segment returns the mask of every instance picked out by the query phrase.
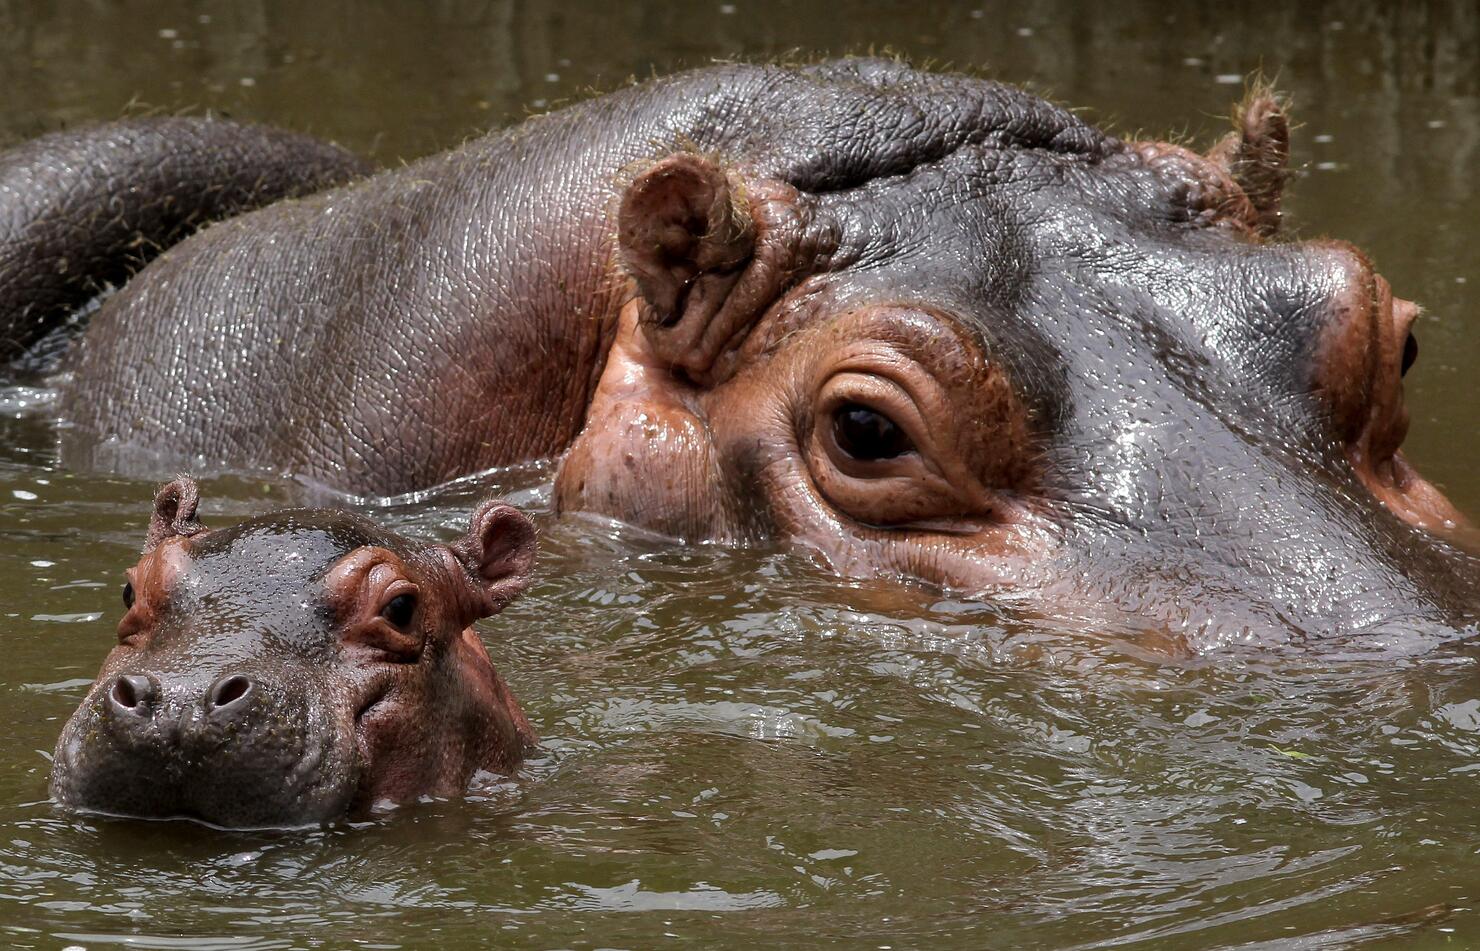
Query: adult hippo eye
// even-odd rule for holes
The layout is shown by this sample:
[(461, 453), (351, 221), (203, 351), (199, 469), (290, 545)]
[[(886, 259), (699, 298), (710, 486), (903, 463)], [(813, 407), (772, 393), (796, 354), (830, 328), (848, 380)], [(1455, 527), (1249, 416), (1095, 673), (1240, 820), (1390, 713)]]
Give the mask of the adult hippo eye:
[(126, 582), (122, 592), (122, 599), (126, 610), (131, 609), (135, 602), (135, 593), (131, 582)]
[(416, 599), (414, 595), (408, 594), (402, 594), (392, 599), (382, 608), (381, 615), (384, 619), (397, 628), (406, 628), (412, 621), (416, 606)]
[(833, 416), (834, 437), (838, 448), (854, 459), (868, 461), (896, 458), (914, 450), (914, 444), (900, 426), (883, 414), (859, 403), (845, 403), (837, 408)]
[(1416, 361), (1418, 354), (1418, 344), (1415, 335), (1410, 331), (1405, 340), (1402, 357), (1400, 376), (1405, 376)]

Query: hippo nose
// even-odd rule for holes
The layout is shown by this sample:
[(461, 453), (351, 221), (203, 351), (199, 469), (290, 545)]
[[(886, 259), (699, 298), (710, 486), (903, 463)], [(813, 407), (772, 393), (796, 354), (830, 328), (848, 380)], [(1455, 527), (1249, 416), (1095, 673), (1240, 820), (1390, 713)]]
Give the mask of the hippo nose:
[(210, 687), (206, 694), (205, 705), (207, 714), (214, 717), (230, 716), (245, 707), (255, 688), (254, 682), (244, 674), (233, 674), (221, 678)]
[(151, 708), (159, 694), (159, 684), (153, 677), (139, 674), (123, 674), (116, 678), (107, 693), (108, 701), (114, 712), (119, 715), (146, 718), (151, 715)]

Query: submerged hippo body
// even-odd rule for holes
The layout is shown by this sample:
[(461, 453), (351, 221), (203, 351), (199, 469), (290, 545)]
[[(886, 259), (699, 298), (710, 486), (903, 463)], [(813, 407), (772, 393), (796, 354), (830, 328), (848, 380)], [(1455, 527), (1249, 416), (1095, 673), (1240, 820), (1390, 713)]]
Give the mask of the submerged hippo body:
[(475, 770), (509, 772), (535, 740), (530, 725), (469, 624), (497, 612), (527, 585), (534, 552), (533, 528), (525, 517), (502, 503), (487, 503), (474, 515), (469, 536), (453, 546), (418, 545), (353, 514), (328, 510), (292, 510), (254, 517), (230, 528), (207, 531), (194, 519), (196, 488), (187, 479), (167, 485), (159, 495), (143, 558), (129, 574), (118, 644), (58, 742), (51, 785), (55, 799), (68, 807), (129, 817), (192, 818), (227, 827), (281, 827), (320, 823), (424, 796), (461, 794)]
[(1464, 520), (1398, 453), (1407, 424), (1400, 380), (1412, 359), (1414, 306), (1396, 298), (1351, 245), (1277, 241), (1288, 125), (1274, 97), (1252, 94), (1232, 134), (1205, 156), (1162, 143), (1124, 142), (1027, 93), (988, 81), (922, 73), (891, 61), (849, 60), (806, 67), (722, 66), (649, 82), (549, 115), (393, 172), (224, 221), (173, 247), (104, 302), (67, 364), (65, 453), (77, 464), (150, 469), (182, 462), (285, 472), (355, 494), (394, 494), (518, 460), (557, 456), (556, 508), (604, 513), (688, 539), (785, 539), (811, 548), (844, 574), (904, 576), (981, 595), (1032, 591), (1054, 604), (1208, 633), (1471, 632), (1480, 616), (1480, 560), (1460, 546)]

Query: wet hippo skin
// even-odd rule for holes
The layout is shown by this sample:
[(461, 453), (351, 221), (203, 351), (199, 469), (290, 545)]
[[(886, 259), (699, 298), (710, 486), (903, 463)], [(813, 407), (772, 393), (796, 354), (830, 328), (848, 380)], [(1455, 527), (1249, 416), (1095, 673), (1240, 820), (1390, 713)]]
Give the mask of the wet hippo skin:
[(807, 547), (842, 574), (907, 578), (980, 596), (1025, 598), (1085, 617), (1133, 617), (1203, 642), (1294, 633), (1447, 636), (1472, 632), (1480, 615), (1480, 566), (1466, 520), (1404, 460), (1402, 377), (1416, 355), (1413, 305), (1396, 297), (1358, 249), (1334, 240), (1290, 242), (1279, 235), (1289, 122), (1276, 95), (1256, 89), (1236, 112), (1234, 131), (1203, 154), (1161, 142), (1123, 141), (1020, 89), (881, 60), (846, 60), (803, 67), (722, 66), (664, 78), (597, 98), (395, 171), (228, 219), (172, 247), (104, 303), (66, 361), (64, 453), (74, 465), (152, 472), (188, 459), (230, 469), (273, 470), (355, 494), (393, 494), (518, 460), (557, 457), (556, 508), (603, 513), (682, 538), (743, 543), (776, 539)]
[(502, 610), (529, 582), (535, 550), (534, 528), (526, 517), (500, 501), (486, 503), (473, 514), (467, 536), (453, 545), (417, 544), (346, 511), (308, 509), (274, 512), (211, 531), (196, 521), (197, 490), (190, 480), (177, 480), (160, 490), (142, 559), (128, 574), (117, 645), (60, 738), (53, 761), (52, 796), (66, 807), (121, 816), (195, 819), (226, 827), (276, 827), (318, 824), (427, 796), (461, 795), (475, 770), (510, 772), (535, 740), (533, 731), (470, 624)]

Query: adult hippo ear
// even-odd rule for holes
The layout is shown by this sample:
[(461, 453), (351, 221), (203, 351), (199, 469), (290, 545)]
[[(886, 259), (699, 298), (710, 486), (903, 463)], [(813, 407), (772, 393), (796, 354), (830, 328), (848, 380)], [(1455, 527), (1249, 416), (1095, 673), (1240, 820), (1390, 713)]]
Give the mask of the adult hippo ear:
[(623, 266), (635, 284), (643, 305), (640, 317), (654, 357), (696, 382), (713, 385), (733, 371), (733, 353), (760, 313), (775, 300), (795, 265), (795, 252), (810, 210), (793, 187), (774, 181), (746, 181), (707, 156), (682, 151), (659, 160), (637, 174), (624, 191), (618, 212), (618, 244)]
[(466, 623), (499, 613), (528, 587), (537, 553), (537, 537), (535, 527), (529, 518), (505, 501), (493, 500), (482, 504), (472, 516), (468, 535), (449, 547), (472, 581)]
[(1233, 118), (1235, 129), (1218, 142), (1208, 153), (1208, 158), (1225, 171), (1239, 187), (1249, 203), (1246, 222), (1258, 235), (1272, 237), (1280, 229), (1282, 192), (1288, 179), (1289, 122), (1286, 102), (1269, 87), (1258, 83), (1235, 109)]
[(178, 536), (188, 537), (204, 532), (205, 526), (195, 518), (199, 502), (199, 490), (194, 480), (186, 476), (181, 476), (161, 487), (156, 494), (151, 522), (142, 551), (146, 555), (167, 539)]

